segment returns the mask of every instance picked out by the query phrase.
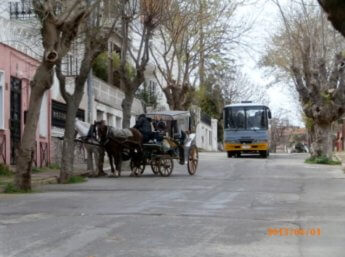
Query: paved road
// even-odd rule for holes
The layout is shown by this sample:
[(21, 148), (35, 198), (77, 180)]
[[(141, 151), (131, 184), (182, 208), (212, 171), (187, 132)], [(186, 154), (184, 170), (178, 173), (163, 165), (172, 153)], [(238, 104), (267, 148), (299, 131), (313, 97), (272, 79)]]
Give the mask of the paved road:
[[(278, 257), (282, 256), (291, 257), (345, 256), (345, 178), (339, 167), (311, 166), (303, 163), (304, 155), (273, 155), (267, 160), (256, 158), (227, 159), (223, 154), (203, 153), (198, 173), (195, 177), (188, 176), (185, 167), (177, 166), (171, 178), (152, 177), (149, 170), (146, 176), (139, 178), (124, 177), (119, 179), (113, 178), (92, 179), (87, 183), (76, 185), (55, 185), (45, 186), (42, 193), (19, 196), (0, 195), (0, 257), (86, 257), (90, 256), (99, 257), (117, 256), (122, 257), (152, 256), (173, 257), (219, 257), (223, 256), (236, 257)], [(321, 236), (268, 236), (267, 232), (269, 228), (297, 229), (313, 232), (308, 229), (321, 229)]]

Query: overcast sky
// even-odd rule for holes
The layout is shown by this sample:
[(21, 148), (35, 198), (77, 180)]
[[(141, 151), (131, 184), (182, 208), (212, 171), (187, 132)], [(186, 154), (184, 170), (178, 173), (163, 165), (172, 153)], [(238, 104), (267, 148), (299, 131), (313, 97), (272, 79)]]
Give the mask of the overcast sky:
[[(259, 87), (264, 87), (273, 81), (274, 77), (268, 77), (266, 72), (258, 66), (258, 62), (264, 51), (267, 40), (276, 30), (279, 23), (279, 15), (277, 7), (270, 0), (260, 0), (254, 5), (249, 5), (242, 8), (238, 13), (241, 17), (251, 19), (249, 18), (255, 19), (255, 24), (249, 34), (245, 39), (252, 46), (253, 50), (240, 50), (238, 62), (242, 66), (243, 70), (253, 82), (255, 84)], [(281, 113), (290, 120), (290, 122), (296, 125), (302, 126), (300, 107), (296, 105), (296, 94), (290, 85), (281, 84), (269, 88), (267, 91), (270, 101), (269, 105), (272, 110), (273, 114)], [(284, 0), (281, 1), (283, 4)]]

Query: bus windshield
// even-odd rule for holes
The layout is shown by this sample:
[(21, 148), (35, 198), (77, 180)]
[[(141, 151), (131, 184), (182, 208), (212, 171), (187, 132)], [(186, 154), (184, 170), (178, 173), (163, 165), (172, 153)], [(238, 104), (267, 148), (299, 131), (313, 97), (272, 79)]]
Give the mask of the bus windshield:
[(225, 109), (225, 128), (233, 130), (267, 130), (268, 126), (266, 108), (262, 107), (233, 107)]

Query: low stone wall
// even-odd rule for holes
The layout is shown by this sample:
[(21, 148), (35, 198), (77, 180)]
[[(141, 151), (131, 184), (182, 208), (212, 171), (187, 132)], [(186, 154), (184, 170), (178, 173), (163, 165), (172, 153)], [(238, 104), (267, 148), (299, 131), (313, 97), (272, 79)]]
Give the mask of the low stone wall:
[[(57, 137), (52, 137), (51, 144), (51, 163), (58, 164), (60, 165), (61, 161), (62, 155), (63, 140)], [(84, 144), (82, 144), (78, 142), (75, 147), (74, 156), (74, 164), (78, 165), (81, 164), (86, 164), (86, 160), (87, 156), (86, 151), (83, 145)]]

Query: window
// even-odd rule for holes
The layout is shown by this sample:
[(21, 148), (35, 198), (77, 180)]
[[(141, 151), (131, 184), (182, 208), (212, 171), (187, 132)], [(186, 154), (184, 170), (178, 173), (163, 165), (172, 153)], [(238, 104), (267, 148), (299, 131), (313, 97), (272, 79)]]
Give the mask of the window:
[(113, 115), (109, 113), (107, 113), (107, 124), (110, 126), (114, 127), (115, 125), (115, 119), (114, 115)]
[[(67, 108), (66, 104), (58, 102), (53, 100), (52, 103), (52, 126), (55, 127), (61, 128), (65, 128), (65, 124)], [(85, 120), (85, 114), (84, 110), (78, 109), (77, 114), (77, 118), (83, 121)]]
[(245, 110), (242, 108), (231, 108), (233, 109), (228, 109), (228, 111), (226, 113), (226, 126), (224, 127), (237, 130), (239, 129), (244, 130), (245, 128)]
[(267, 118), (266, 109), (262, 107), (246, 107), (242, 108), (238, 107), (239, 108), (230, 108), (226, 109), (225, 114), (225, 128), (233, 130), (255, 130), (253, 131), (262, 130), (266, 130), (268, 126)]
[(247, 130), (259, 130), (266, 129), (267, 127), (267, 123), (266, 114), (264, 109), (250, 109), (252, 110), (247, 110), (246, 114), (247, 118)]
[(4, 73), (0, 71), (0, 129), (4, 129), (4, 98)]
[(78, 51), (77, 44), (75, 43), (73, 43), (70, 49), (70, 52), (63, 58), (62, 65), (62, 71), (65, 76), (72, 77), (77, 76), (79, 73), (79, 66)]
[(121, 117), (116, 117), (116, 127), (118, 128), (122, 128), (122, 121)]
[(98, 110), (97, 111), (97, 121), (101, 121), (105, 119), (103, 119), (103, 113), (105, 112)]

